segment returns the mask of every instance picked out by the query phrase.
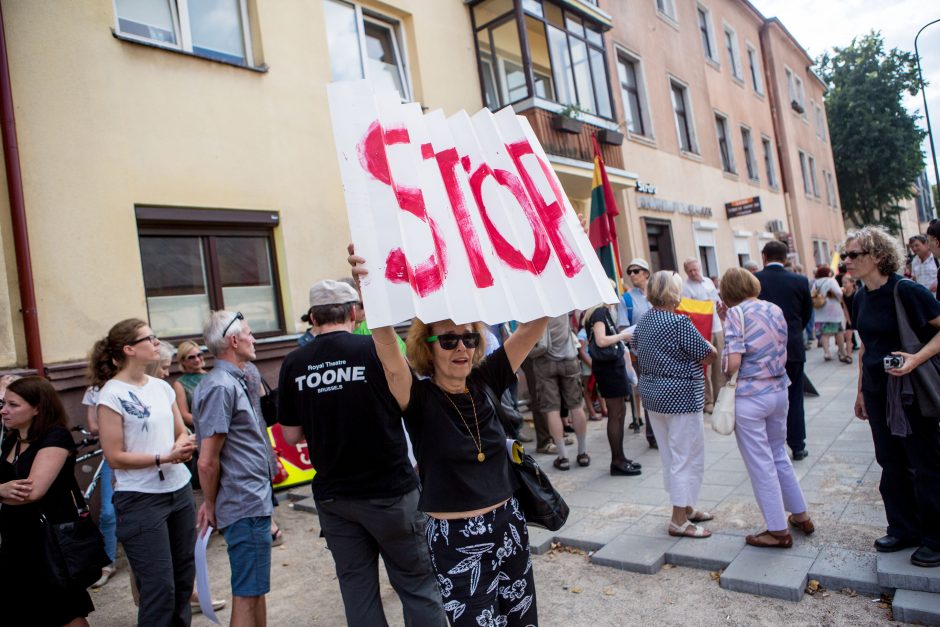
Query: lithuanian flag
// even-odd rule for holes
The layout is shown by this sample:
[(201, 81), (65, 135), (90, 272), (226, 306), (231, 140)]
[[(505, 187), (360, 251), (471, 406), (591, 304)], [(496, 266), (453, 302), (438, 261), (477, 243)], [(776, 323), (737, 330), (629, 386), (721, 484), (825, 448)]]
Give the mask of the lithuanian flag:
[(683, 297), (680, 303), (676, 309), (676, 313), (682, 314), (687, 316), (691, 319), (694, 326), (707, 341), (711, 341), (713, 324), (713, 319), (715, 304), (713, 301), (707, 301), (699, 300)]
[(594, 152), (594, 169), (592, 185), (589, 238), (608, 277), (614, 281), (619, 297), (623, 291), (622, 276), (618, 243), (614, 218), (619, 214), (612, 187), (608, 178), (596, 137), (592, 137)]

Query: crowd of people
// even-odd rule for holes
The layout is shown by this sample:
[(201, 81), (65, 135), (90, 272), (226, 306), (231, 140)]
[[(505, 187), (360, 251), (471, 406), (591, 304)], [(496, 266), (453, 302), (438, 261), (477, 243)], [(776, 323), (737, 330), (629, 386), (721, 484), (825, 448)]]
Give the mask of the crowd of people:
[[(353, 280), (320, 281), (310, 289), (309, 328), (280, 366), (277, 417), (288, 444), (306, 440), (315, 475), (312, 485), (322, 534), (334, 560), (348, 625), (387, 625), (379, 590), (378, 557), (402, 603), (406, 625), (535, 625), (538, 607), (525, 515), (514, 494), (519, 486), (506, 452), (506, 439), (533, 440), (499, 417), (522, 409), (517, 377), (524, 372), (534, 424), (536, 452), (551, 455), (558, 471), (591, 465), (586, 424), (605, 418), (612, 476), (638, 476), (643, 468), (623, 453), (627, 410), (660, 456), (672, 514), (664, 534), (699, 539), (712, 535), (704, 524), (721, 514), (696, 507), (705, 471), (705, 423), (721, 394), (734, 394), (735, 436), (766, 528), (744, 538), (753, 547), (786, 549), (794, 545), (790, 530), (816, 532), (793, 465), (808, 456), (803, 402), (804, 368), (810, 335), (831, 361), (830, 338), (842, 363), (860, 362), (856, 415), (870, 424), (889, 528), (874, 544), (879, 552), (914, 547), (913, 565), (940, 566), (940, 440), (934, 411), (920, 403), (915, 369), (940, 358), (940, 303), (937, 290), (940, 225), (934, 220), (925, 236), (911, 237), (909, 260), (895, 239), (878, 227), (863, 227), (846, 238), (838, 274), (821, 264), (810, 279), (789, 266), (787, 245), (772, 240), (762, 249), (763, 265), (728, 269), (718, 282), (703, 276), (698, 259), (684, 261), (684, 274), (653, 270), (642, 257), (630, 261), (621, 302), (530, 322), (495, 325), (413, 321), (403, 341), (393, 327), (368, 328), (358, 286), (367, 262), (349, 249)], [(87, 425), (99, 435), (104, 455), (99, 522), (109, 560), (96, 587), (112, 577), (119, 541), (128, 560), (140, 625), (188, 625), (197, 600), (193, 595), (196, 539), (216, 528), (224, 537), (231, 567), (232, 625), (265, 625), (272, 547), (284, 539), (273, 518), (272, 481), (278, 469), (260, 404), (266, 388), (255, 365), (255, 341), (249, 321), (238, 311), (212, 311), (201, 339), (214, 361), (208, 370), (202, 346), (193, 340), (167, 346), (142, 319), (121, 320), (91, 349)], [(30, 585), (43, 575), (43, 523), (75, 520), (85, 505), (74, 477), (75, 451), (65, 411), (52, 385), (40, 376), (2, 381), (4, 429), (0, 467), (0, 561), (18, 569), (0, 568), (0, 587), (21, 601), (4, 614), (37, 625), (86, 625), (93, 606), (87, 590), (71, 586), (55, 591), (56, 603), (43, 603), (50, 590)], [(697, 326), (679, 308), (684, 298), (712, 302), (711, 325)], [(171, 385), (166, 381), (174, 352), (182, 374)]]

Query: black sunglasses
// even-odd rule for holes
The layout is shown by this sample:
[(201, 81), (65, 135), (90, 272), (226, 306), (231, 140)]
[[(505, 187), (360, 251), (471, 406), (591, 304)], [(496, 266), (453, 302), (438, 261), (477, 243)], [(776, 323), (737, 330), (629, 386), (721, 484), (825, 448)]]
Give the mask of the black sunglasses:
[(187, 356), (182, 360), (184, 361), (195, 361), (199, 359), (203, 359), (204, 357), (203, 352), (198, 353)]
[(473, 332), (469, 332), (461, 334), (449, 333), (431, 336), (426, 339), (426, 342), (431, 343), (437, 341), (443, 350), (453, 350), (457, 348), (458, 342), (462, 341), (465, 348), (470, 349), (476, 348), (479, 344), (481, 337), (479, 333)]
[(843, 252), (840, 256), (842, 260), (850, 259), (854, 260), (861, 256), (864, 256), (870, 254), (869, 251), (851, 251), (847, 252)]
[(639, 274), (644, 271), (643, 269), (639, 268), (631, 268), (627, 270), (627, 274), (631, 275), (634, 274)]
[(239, 320), (244, 320), (244, 315), (240, 312), (236, 312), (234, 318), (227, 324), (222, 333), (221, 336), (224, 340), (228, 331), (235, 322)]
[(145, 341), (148, 341), (152, 343), (156, 342), (157, 336), (153, 334), (137, 339), (127, 344), (127, 346), (131, 346), (136, 345)]

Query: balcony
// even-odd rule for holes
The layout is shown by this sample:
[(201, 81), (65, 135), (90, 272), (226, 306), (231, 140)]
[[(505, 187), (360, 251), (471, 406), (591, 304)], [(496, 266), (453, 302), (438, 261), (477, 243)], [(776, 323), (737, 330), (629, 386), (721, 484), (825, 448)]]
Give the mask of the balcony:
[[(547, 154), (585, 162), (593, 162), (594, 156), (592, 137), (594, 133), (609, 127), (611, 125), (599, 126), (591, 124), (591, 120), (585, 120), (580, 132), (576, 134), (555, 130), (552, 126), (552, 119), (556, 114), (548, 109), (533, 106), (520, 111), (520, 107), (516, 106), (517, 113), (527, 118), (542, 146)], [(611, 145), (598, 142), (605, 165), (610, 168), (624, 169), (624, 164), (623, 152), (620, 146)]]

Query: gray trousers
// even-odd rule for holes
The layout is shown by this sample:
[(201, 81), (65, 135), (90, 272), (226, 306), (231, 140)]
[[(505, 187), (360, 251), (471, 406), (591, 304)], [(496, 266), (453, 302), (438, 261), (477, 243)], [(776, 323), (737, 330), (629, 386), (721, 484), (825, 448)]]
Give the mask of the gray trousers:
[(446, 626), (438, 582), (433, 572), (425, 536), (427, 516), (417, 510), (419, 491), (415, 489), (406, 494), (372, 499), (329, 499), (316, 502), (321, 529), (334, 559), (348, 625), (352, 627), (368, 627), (387, 626), (379, 590), (378, 557), (382, 556), (390, 582), (402, 602), (405, 626)]
[(117, 518), (116, 536), (123, 546), (139, 591), (138, 626), (143, 627), (177, 627), (190, 625), (191, 619), (190, 597), (192, 593), (195, 576), (194, 550), (196, 538), (194, 501), (191, 486), (188, 484), (175, 492), (160, 494), (119, 491), (114, 493), (113, 502)]

